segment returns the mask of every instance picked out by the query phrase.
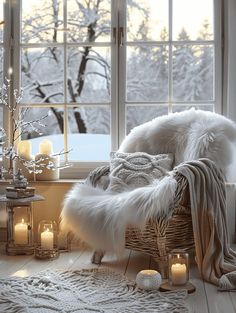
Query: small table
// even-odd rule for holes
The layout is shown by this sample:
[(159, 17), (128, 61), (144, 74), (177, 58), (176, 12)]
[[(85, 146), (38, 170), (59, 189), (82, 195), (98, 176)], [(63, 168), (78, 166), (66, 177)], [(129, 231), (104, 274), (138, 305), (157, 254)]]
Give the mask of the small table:
[[(0, 195), (0, 203), (6, 203), (7, 219), (7, 236), (6, 253), (9, 255), (27, 254), (27, 255), (35, 253), (34, 252), (33, 229), (33, 210), (32, 203), (37, 201), (41, 201), (45, 199), (42, 195), (35, 195), (30, 197), (24, 198), (7, 198), (6, 195)], [(25, 207), (27, 211), (27, 242), (19, 244), (15, 244), (14, 233), (14, 210), (18, 207)]]

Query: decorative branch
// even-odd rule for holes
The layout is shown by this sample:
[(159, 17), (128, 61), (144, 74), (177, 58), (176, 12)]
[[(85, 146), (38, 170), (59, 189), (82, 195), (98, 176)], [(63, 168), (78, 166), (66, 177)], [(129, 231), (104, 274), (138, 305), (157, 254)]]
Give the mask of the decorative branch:
[(14, 101), (10, 104), (10, 99), (11, 81), (6, 78), (5, 80), (6, 82), (1, 89), (0, 94), (0, 100), (8, 111), (9, 115), (13, 122), (12, 135), (10, 139), (7, 137), (7, 133), (4, 127), (0, 128), (0, 146), (3, 146), (2, 151), (0, 155), (10, 160), (10, 165), (8, 170), (2, 169), (1, 168), (1, 172), (7, 172), (13, 175), (13, 161), (17, 160), (26, 167), (29, 173), (41, 173), (43, 168), (53, 170), (65, 168), (71, 166), (67, 163), (60, 166), (55, 166), (53, 162), (51, 162), (49, 158), (63, 155), (67, 154), (71, 151), (65, 151), (63, 150), (56, 154), (49, 156), (44, 156), (37, 160), (27, 160), (21, 157), (17, 152), (15, 148), (16, 143), (22, 135), (28, 133), (30, 128), (31, 131), (34, 131), (40, 134), (39, 127), (45, 127), (45, 124), (42, 122), (49, 116), (47, 114), (39, 118), (26, 121), (25, 120), (26, 115), (29, 109), (27, 108), (18, 112), (18, 107), (22, 98), (23, 94), (22, 90), (19, 91), (15, 89), (13, 92), (14, 97)]

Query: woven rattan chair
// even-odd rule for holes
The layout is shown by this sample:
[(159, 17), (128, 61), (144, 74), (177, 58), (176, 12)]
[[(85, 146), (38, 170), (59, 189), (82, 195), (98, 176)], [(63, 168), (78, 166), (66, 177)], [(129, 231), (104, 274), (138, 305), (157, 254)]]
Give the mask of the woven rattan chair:
[[(168, 253), (174, 249), (182, 249), (191, 254), (192, 256), (194, 253), (194, 241), (192, 223), (189, 196), (188, 185), (186, 179), (182, 176), (176, 176), (177, 182), (178, 181), (175, 199), (175, 204), (172, 216), (168, 220), (159, 218), (149, 220), (145, 227), (145, 229), (141, 231), (142, 230), (130, 226), (126, 231), (126, 248), (142, 252), (152, 256), (155, 260), (157, 262), (158, 268), (163, 277), (167, 277), (168, 263)], [(101, 183), (103, 186), (109, 174), (109, 166), (105, 166), (96, 169), (90, 173), (85, 183), (90, 182), (94, 187)], [(104, 254), (100, 252), (96, 252), (92, 260), (95, 263), (100, 263)]]

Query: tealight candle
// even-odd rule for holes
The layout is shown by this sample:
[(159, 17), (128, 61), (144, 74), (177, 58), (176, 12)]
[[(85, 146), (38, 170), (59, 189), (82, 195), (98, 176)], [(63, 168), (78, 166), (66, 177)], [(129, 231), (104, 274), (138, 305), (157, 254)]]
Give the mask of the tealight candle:
[(41, 248), (46, 250), (53, 249), (53, 238), (54, 240), (53, 232), (51, 231), (47, 228), (46, 230), (41, 233)]
[(160, 273), (155, 270), (142, 270), (137, 274), (136, 279), (137, 286), (141, 289), (148, 290), (154, 290), (159, 289), (160, 285), (161, 285), (162, 279)]
[(27, 244), (28, 242), (28, 227), (26, 223), (25, 224), (24, 220), (23, 218), (21, 223), (17, 223), (14, 228), (14, 238), (15, 244)]

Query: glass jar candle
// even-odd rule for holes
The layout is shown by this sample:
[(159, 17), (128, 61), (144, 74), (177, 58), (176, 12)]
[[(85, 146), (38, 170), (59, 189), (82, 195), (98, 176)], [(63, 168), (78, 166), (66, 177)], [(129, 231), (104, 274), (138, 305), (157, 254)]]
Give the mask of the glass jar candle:
[(169, 270), (169, 284), (175, 286), (181, 286), (186, 285), (189, 279), (189, 255), (184, 250), (176, 249), (171, 251), (168, 258), (169, 260), (168, 264)]

